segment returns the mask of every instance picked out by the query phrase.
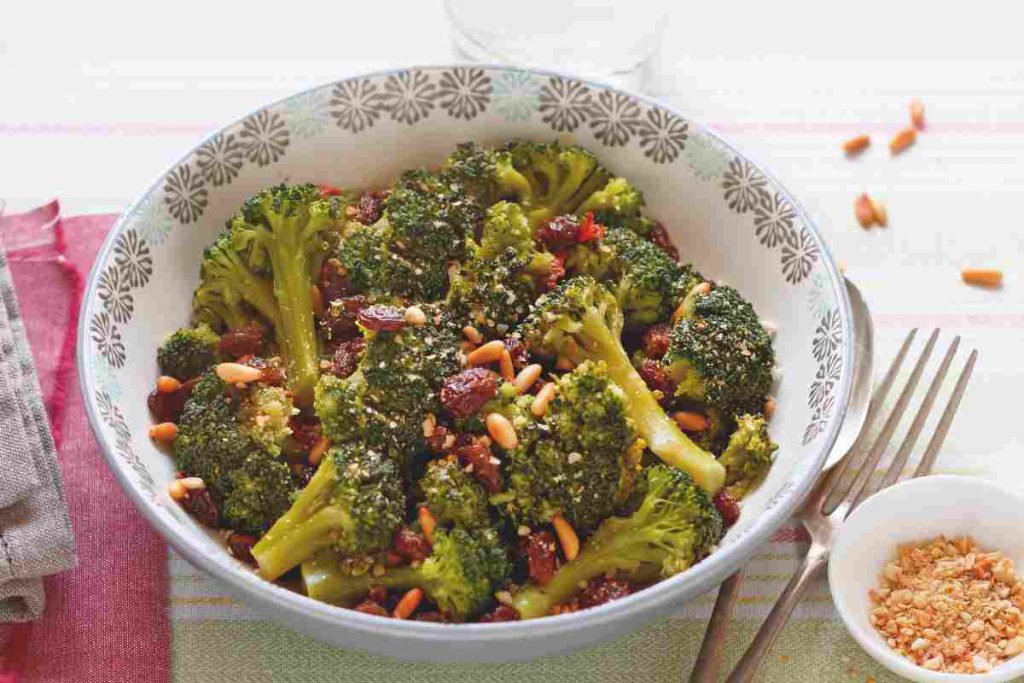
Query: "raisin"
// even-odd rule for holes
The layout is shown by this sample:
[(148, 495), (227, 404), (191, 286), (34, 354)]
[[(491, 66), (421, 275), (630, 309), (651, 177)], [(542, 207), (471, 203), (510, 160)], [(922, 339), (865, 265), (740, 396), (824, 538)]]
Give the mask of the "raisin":
[(351, 285), (339, 260), (335, 258), (325, 260), (321, 268), (319, 286), (325, 305), (351, 295), (352, 291)]
[(341, 343), (335, 348), (333, 362), (332, 373), (337, 376), (343, 378), (349, 377), (356, 370), (361, 355), (365, 347), (365, 339), (360, 336)]
[(258, 539), (254, 536), (247, 534), (232, 531), (227, 540), (227, 544), (232, 555), (241, 561), (253, 566), (257, 564), (251, 552), (251, 549)]
[(740, 515), (740, 508), (736, 499), (725, 489), (721, 489), (714, 495), (713, 502), (716, 508), (722, 516), (724, 526), (727, 528), (735, 524)]
[(371, 600), (365, 600), (354, 608), (354, 610), (362, 613), (367, 614), (384, 617), (389, 617), (390, 615), (387, 609), (380, 604)]
[(514, 337), (508, 337), (503, 340), (506, 348), (509, 352), (512, 359), (514, 368), (520, 370), (529, 364), (530, 358), (526, 345), (519, 339)]
[(427, 446), (431, 453), (439, 455), (446, 452), (449, 441), (450, 429), (443, 425), (436, 425), (432, 434), (426, 438)]
[(388, 191), (366, 191), (359, 197), (359, 213), (358, 218), (359, 222), (370, 226), (381, 218), (383, 204), (388, 195)]
[(540, 585), (546, 585), (554, 576), (556, 569), (556, 542), (551, 532), (545, 530), (529, 534), (526, 539), (526, 552), (528, 560), (528, 574), (531, 579)]
[(430, 555), (431, 547), (429, 543), (423, 535), (419, 534), (407, 527), (403, 527), (396, 532), (394, 543), (394, 550), (408, 562), (419, 561), (423, 561)]
[(539, 241), (548, 246), (550, 250), (555, 251), (568, 248), (577, 244), (580, 226), (577, 217), (570, 215), (562, 215), (550, 220), (537, 231), (536, 236)]
[(367, 595), (367, 599), (382, 605), (388, 601), (388, 592), (383, 586), (378, 585), (371, 586)]
[(498, 384), (498, 376), (492, 371), (482, 367), (473, 367), (447, 378), (444, 382), (439, 393), (439, 399), (442, 405), (456, 418), (463, 419), (470, 417), (479, 411), (481, 407), (496, 395)]
[(355, 295), (332, 300), (325, 313), (319, 321), (320, 327), (325, 330), (328, 341), (342, 341), (358, 335), (356, 323), (360, 311), (366, 304), (366, 299), (361, 295)]
[(403, 311), (395, 306), (376, 304), (360, 309), (357, 315), (358, 322), (367, 329), (373, 331), (379, 331), (392, 332), (400, 330), (407, 325)]
[(644, 332), (642, 341), (644, 353), (649, 359), (661, 359), (667, 351), (671, 340), (671, 327), (666, 323), (658, 323), (647, 328)]
[(489, 612), (481, 616), (478, 621), (481, 623), (494, 623), (514, 621), (518, 621), (520, 617), (518, 612), (510, 606), (503, 604), (499, 605)]
[(592, 608), (629, 595), (633, 592), (629, 583), (623, 580), (602, 576), (590, 581), (579, 595), (579, 604), (581, 608)]
[(649, 359), (645, 359), (638, 370), (638, 372), (652, 392), (660, 392), (661, 396), (660, 402), (665, 403), (669, 401), (674, 395), (676, 387), (660, 362)]
[(173, 392), (163, 393), (155, 391), (148, 396), (147, 403), (151, 413), (157, 422), (172, 422), (177, 423), (183, 411), (186, 402), (199, 378), (193, 378), (181, 384), (179, 388)]
[(470, 474), (491, 494), (498, 493), (503, 490), (503, 483), (499, 467), (488, 446), (476, 439), (467, 444), (459, 446), (456, 453), (462, 467), (472, 467)]
[(205, 526), (212, 528), (219, 528), (220, 514), (208, 488), (188, 490), (187, 496), (181, 502), (182, 507), (199, 522)]
[(663, 223), (656, 221), (654, 226), (648, 236), (648, 239), (652, 242), (671, 258), (677, 262), (679, 259), (679, 252), (668, 233)]
[(221, 336), (218, 347), (219, 356), (229, 359), (237, 359), (247, 355), (258, 355), (263, 347), (265, 340), (265, 331), (262, 326), (257, 323), (251, 323), (243, 327), (230, 330)]

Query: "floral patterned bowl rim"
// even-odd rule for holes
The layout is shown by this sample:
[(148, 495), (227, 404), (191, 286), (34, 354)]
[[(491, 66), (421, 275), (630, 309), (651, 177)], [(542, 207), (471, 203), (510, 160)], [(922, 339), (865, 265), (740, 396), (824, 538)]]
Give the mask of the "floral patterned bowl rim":
[(755, 522), (741, 534), (743, 542), (732, 541), (677, 579), (668, 579), (628, 597), (592, 609), (533, 621), (453, 626), (415, 621), (384, 620), (352, 611), (342, 611), (264, 582), (257, 575), (240, 573), (195, 547), (175, 525), (158, 513), (154, 502), (129, 476), (128, 470), (103, 425), (116, 429), (95, 398), (96, 380), (89, 349), (91, 335), (90, 320), (96, 300), (102, 266), (107, 263), (129, 219), (155, 190), (201, 146), (211, 144), (219, 134), (295, 98), (307, 96), (332, 84), (318, 85), (260, 108), (209, 136), (157, 178), (120, 217), (105, 240), (90, 273), (79, 322), (77, 362), (89, 420), (105, 459), (133, 503), (180, 555), (209, 574), (223, 581), (227, 588), (253, 606), (306, 633), (325, 640), (388, 654), (396, 658), (465, 661), (524, 659), (564, 651), (614, 637), (667, 614), (683, 602), (715, 587), (744, 563), (794, 511), (814, 483), (843, 422), (851, 389), (854, 339), (851, 310), (843, 280), (816, 226), (801, 206), (770, 173), (722, 137), (670, 107), (621, 88), (549, 70), (493, 65), (452, 63), (387, 69), (342, 79), (336, 85), (413, 73), (480, 69), (486, 72), (517, 72), (541, 78), (559, 79), (626, 98), (687, 124), (754, 168), (771, 187), (785, 196), (794, 217), (801, 222), (815, 242), (835, 304), (832, 323), (821, 322), (818, 332), (827, 336), (829, 325), (849, 336), (834, 343), (837, 382), (830, 389), (830, 415), (815, 416), (803, 441), (817, 443), (804, 478), (781, 487)]

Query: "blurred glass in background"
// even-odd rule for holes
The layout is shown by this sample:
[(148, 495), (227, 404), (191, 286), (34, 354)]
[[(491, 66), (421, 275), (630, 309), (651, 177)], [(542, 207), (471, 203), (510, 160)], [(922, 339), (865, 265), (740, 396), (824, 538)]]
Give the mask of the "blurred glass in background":
[(456, 46), (468, 59), (483, 62), (553, 69), (611, 82), (633, 89), (642, 89), (647, 63), (659, 47), (668, 16), (668, 0), (519, 0), (512, 5), (501, 6), (487, 0), (444, 0)]

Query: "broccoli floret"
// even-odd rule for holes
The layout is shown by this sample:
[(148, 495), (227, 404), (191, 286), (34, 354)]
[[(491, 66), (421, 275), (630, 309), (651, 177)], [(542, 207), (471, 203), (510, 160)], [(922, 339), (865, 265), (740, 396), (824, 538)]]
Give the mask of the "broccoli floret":
[(287, 466), (280, 458), (284, 441), (291, 433), (286, 420), (295, 411), (287, 396), (280, 388), (252, 385), (244, 391), (232, 390), (211, 370), (203, 374), (189, 396), (178, 424), (179, 430), (174, 445), (175, 467), (184, 474), (202, 478), (221, 511), (226, 526), (254, 533), (263, 532), (283, 512), (296, 488)]
[(543, 586), (529, 586), (513, 595), (512, 605), (524, 620), (546, 616), (554, 605), (567, 601), (588, 581), (609, 572), (619, 573), (631, 580), (644, 583), (680, 573), (706, 556), (721, 537), (723, 526), (722, 519), (707, 493), (684, 472), (657, 463), (645, 469), (641, 481), (642, 499), (635, 511), (629, 517), (612, 517), (605, 521), (585, 543), (576, 559), (562, 566), (551, 581)]
[(380, 586), (392, 590), (421, 589), (450, 618), (460, 621), (479, 615), (493, 603), (493, 593), (510, 575), (511, 567), (506, 550), (493, 528), (469, 530), (457, 527), (451, 530), (435, 529), (431, 555), (417, 567), (408, 566), (389, 569), (380, 575), (346, 573), (339, 564), (337, 555), (322, 552), (302, 567), (307, 593), (311, 598), (330, 603), (348, 605), (365, 596), (372, 586)]
[(478, 482), (461, 468), (457, 458), (450, 456), (427, 463), (424, 475), (418, 482), (421, 504), (428, 508), (437, 522), (442, 525), (456, 525), (466, 528), (489, 526), (490, 522), (487, 494)]
[(507, 490), (492, 498), (492, 502), (504, 503), (505, 510), (517, 521), (528, 524), (548, 524), (556, 513), (568, 520), (578, 532), (587, 533), (619, 508), (631, 492), (639, 465), (638, 452), (632, 448), (637, 441), (636, 432), (627, 412), (623, 391), (610, 380), (604, 363), (585, 362), (558, 379), (558, 391), (543, 418), (515, 420), (520, 444), (506, 456)]
[(737, 427), (730, 437), (727, 445), (719, 459), (726, 469), (726, 489), (735, 500), (740, 500), (757, 487), (766, 475), (771, 465), (773, 456), (778, 447), (771, 439), (763, 415), (745, 414), (736, 418)]
[(196, 321), (205, 322), (217, 330), (233, 329), (245, 326), (257, 314), (278, 328), (280, 318), (272, 283), (266, 275), (252, 270), (233, 242), (230, 227), (219, 235), (215, 242), (205, 249), (200, 269), (200, 283), (193, 295), (193, 316)]
[(557, 216), (574, 212), (586, 198), (607, 182), (609, 175), (607, 171), (588, 150), (575, 146), (562, 146), (556, 143), (539, 143), (521, 141), (510, 143), (503, 151), (507, 153), (512, 165), (527, 181), (530, 188), (528, 192), (517, 197), (526, 210), (530, 225), (536, 227)]
[(352, 287), (357, 291), (364, 294), (376, 294), (388, 290), (385, 267), (391, 256), (387, 247), (387, 236), (382, 225), (365, 226), (356, 222), (349, 222), (345, 227), (342, 240), (337, 252), (337, 257)]
[(623, 319), (613, 294), (589, 276), (578, 276), (564, 281), (555, 289), (538, 299), (535, 310), (524, 324), (521, 333), (528, 346), (534, 353), (551, 358), (559, 358), (576, 365), (585, 360), (605, 361), (610, 378), (625, 392), (627, 410), (648, 447), (664, 461), (689, 473), (699, 484), (714, 494), (724, 483), (724, 469), (711, 454), (694, 444), (664, 412), (642, 378), (632, 364), (621, 342)]
[(646, 325), (668, 319), (674, 308), (680, 279), (684, 274), (684, 269), (651, 242), (628, 230), (620, 228), (608, 229), (604, 238), (576, 246), (566, 264), (569, 272), (586, 274), (608, 284), (615, 294), (628, 326)]
[(616, 177), (610, 179), (605, 186), (588, 196), (576, 210), (577, 215), (583, 216), (590, 211), (598, 223), (611, 227), (625, 228), (639, 235), (645, 236), (649, 234), (655, 223), (643, 214), (645, 203), (643, 194), (624, 178)]
[(200, 323), (196, 327), (179, 329), (167, 337), (157, 352), (157, 361), (162, 373), (183, 381), (197, 376), (216, 362), (219, 337), (207, 324)]
[(531, 187), (529, 182), (512, 164), (509, 152), (483, 148), (470, 141), (459, 145), (444, 163), (443, 172), (446, 176), (460, 182), (481, 206), (489, 206), (501, 199), (521, 200), (531, 194)]
[(677, 385), (676, 396), (700, 402), (728, 416), (760, 412), (771, 386), (774, 355), (771, 338), (762, 325), (752, 306), (733, 288), (726, 286), (715, 286), (705, 293), (698, 288), (691, 291), (681, 306), (682, 313), (673, 330), (669, 349), (663, 361), (668, 374)]
[(251, 550), (263, 577), (272, 581), (310, 557), (321, 548), (332, 548), (347, 557), (357, 556), (375, 552), (388, 546), (401, 523), (405, 507), (405, 497), (400, 474), (396, 464), (384, 455), (361, 445), (346, 444), (328, 449), (309, 483), (299, 493), (290, 507)]

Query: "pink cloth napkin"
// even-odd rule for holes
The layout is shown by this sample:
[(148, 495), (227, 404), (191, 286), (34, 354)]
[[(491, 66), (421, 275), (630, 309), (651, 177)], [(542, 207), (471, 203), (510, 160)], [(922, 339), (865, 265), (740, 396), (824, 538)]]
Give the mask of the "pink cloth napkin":
[(84, 281), (98, 250), (116, 215), (82, 216), (61, 220), (56, 202), (24, 214), (0, 217), (0, 239), (8, 248), (7, 254), (59, 456), (79, 561), (73, 570), (46, 579), (47, 606), (42, 619), (35, 623), (0, 627), (0, 683), (31, 681), (76, 681), (87, 683), (114, 681), (168, 681), (170, 676), (170, 631), (167, 607), (167, 548), (123, 494), (104, 462), (88, 423), (74, 365), (77, 319)]

